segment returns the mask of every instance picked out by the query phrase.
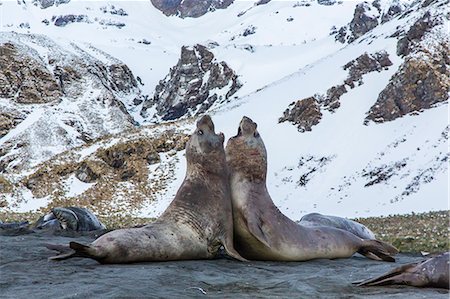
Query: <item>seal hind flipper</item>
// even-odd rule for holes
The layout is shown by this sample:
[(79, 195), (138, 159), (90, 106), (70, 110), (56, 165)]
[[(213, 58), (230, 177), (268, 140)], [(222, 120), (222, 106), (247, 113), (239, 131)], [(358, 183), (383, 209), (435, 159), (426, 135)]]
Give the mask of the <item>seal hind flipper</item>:
[(54, 250), (59, 252), (59, 254), (55, 256), (49, 257), (48, 260), (63, 260), (74, 257), (78, 257), (77, 252), (66, 245), (46, 244), (44, 244), (46, 248), (51, 249), (49, 250)]
[[(362, 239), (363, 243), (361, 247), (357, 252), (363, 255), (370, 259), (379, 260), (379, 259), (390, 262), (395, 262), (395, 258), (391, 256), (399, 253), (398, 249), (391, 245), (387, 243), (377, 240), (363, 240)], [(374, 254), (376, 257), (378, 258), (374, 258)]]
[(358, 286), (377, 286), (393, 284), (398, 284), (407, 279), (406, 274), (410, 274), (411, 276), (411, 273), (403, 273), (406, 271), (411, 268), (415, 267), (418, 264), (416, 263), (412, 264), (409, 264), (398, 267), (394, 269), (389, 272), (377, 277), (373, 278), (366, 279), (366, 280), (352, 282)]

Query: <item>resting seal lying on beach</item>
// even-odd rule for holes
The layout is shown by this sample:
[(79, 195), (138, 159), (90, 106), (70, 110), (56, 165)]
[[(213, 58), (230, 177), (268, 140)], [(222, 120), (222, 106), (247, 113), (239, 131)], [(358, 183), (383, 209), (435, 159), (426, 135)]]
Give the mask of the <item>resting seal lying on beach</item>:
[(418, 287), (432, 287), (449, 289), (449, 259), (450, 253), (446, 252), (438, 256), (416, 263), (407, 264), (396, 268), (378, 277), (362, 281), (353, 282), (359, 286), (372, 286), (395, 285), (406, 285)]
[(52, 209), (50, 213), (46, 215), (41, 217), (36, 223), (34, 227), (37, 229), (54, 230), (86, 231), (90, 231), (106, 229), (106, 228), (98, 219), (92, 212), (85, 208), (75, 207), (57, 207)]
[(267, 153), (262, 139), (257, 130), (257, 124), (245, 116), (240, 123), (237, 135), (229, 140), (226, 147), (226, 157), (230, 172), (230, 179), (233, 209), (235, 240), (235, 247), (242, 256), (249, 259), (258, 260), (287, 261), (303, 261), (320, 258), (347, 258), (357, 252), (371, 259), (390, 261), (395, 261), (392, 256), (398, 252), (396, 248), (386, 243), (375, 240), (364, 240), (349, 232), (332, 227), (318, 226), (314, 227), (299, 225), (280, 212), (271, 199), (266, 186), (267, 162)]
[(94, 259), (101, 263), (127, 263), (153, 261), (161, 261), (195, 259), (210, 259), (216, 257), (222, 244), (227, 253), (236, 259), (244, 260), (235, 250), (233, 246), (233, 220), (227, 169), (223, 145), (224, 135), (215, 133), (213, 122), (209, 116), (203, 116), (197, 123), (197, 128), (191, 136), (186, 146), (187, 171), (186, 176), (174, 199), (164, 213), (154, 222), (139, 228), (119, 229), (105, 234), (88, 245), (71, 242), (69, 250), (57, 245), (48, 245), (48, 248), (58, 250), (64, 253), (51, 258), (57, 260), (75, 257), (84, 257)]
[(299, 224), (305, 226), (313, 227), (318, 226), (326, 226), (333, 227), (347, 231), (363, 239), (375, 239), (375, 234), (368, 228), (366, 226), (355, 221), (340, 217), (328, 215), (324, 215), (317, 213), (311, 213), (303, 216), (300, 220)]

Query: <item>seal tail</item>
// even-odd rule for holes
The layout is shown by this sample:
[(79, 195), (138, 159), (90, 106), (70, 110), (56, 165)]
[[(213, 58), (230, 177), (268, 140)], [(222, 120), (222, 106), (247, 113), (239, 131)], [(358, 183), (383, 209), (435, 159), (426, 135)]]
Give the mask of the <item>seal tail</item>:
[(387, 243), (377, 240), (370, 240), (364, 239), (361, 247), (357, 252), (363, 255), (370, 259), (387, 261), (390, 262), (395, 262), (395, 260), (392, 256), (398, 253), (398, 249), (391, 245)]
[(408, 281), (413, 281), (412, 277), (410, 277), (415, 275), (414, 274), (405, 272), (409, 269), (415, 266), (417, 264), (409, 264), (398, 267), (394, 269), (389, 272), (377, 277), (365, 280), (352, 282), (352, 284), (356, 284), (358, 286), (378, 286), (396, 284), (403, 284)]

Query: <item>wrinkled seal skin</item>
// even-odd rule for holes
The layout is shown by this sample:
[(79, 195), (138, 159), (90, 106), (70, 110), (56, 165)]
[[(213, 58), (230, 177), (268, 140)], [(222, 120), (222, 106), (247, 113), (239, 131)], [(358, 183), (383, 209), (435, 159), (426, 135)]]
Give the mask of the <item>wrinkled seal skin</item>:
[(53, 230), (57, 231), (62, 230), (78, 231), (82, 232), (87, 231), (102, 230), (106, 228), (98, 219), (92, 212), (85, 208), (75, 207), (57, 207), (52, 209), (50, 213), (42, 217), (36, 222), (35, 227), (37, 229)]
[(267, 157), (265, 146), (256, 128), (258, 126), (251, 119), (244, 117), (240, 124), (237, 135), (229, 140), (226, 149), (226, 157), (230, 172), (230, 179), (234, 219), (235, 247), (244, 258), (255, 260), (290, 261), (303, 261), (320, 258), (344, 258), (349, 257), (358, 252), (372, 259), (391, 261), (395, 261), (392, 255), (398, 252), (393, 246), (376, 240), (364, 240), (346, 231), (332, 227), (319, 226), (313, 227), (299, 225), (280, 212), (273, 202), (266, 187)]
[(311, 213), (303, 216), (300, 220), (299, 224), (304, 226), (308, 226), (312, 227), (317, 226), (326, 226), (333, 227), (347, 231), (363, 239), (375, 239), (375, 234), (368, 228), (362, 224), (351, 220), (340, 217), (328, 215), (323, 215), (319, 213)]
[(127, 263), (153, 261), (161, 261), (195, 259), (210, 259), (216, 257), (222, 244), (227, 253), (236, 259), (245, 260), (235, 250), (233, 246), (233, 229), (232, 212), (227, 170), (223, 145), (224, 139), (223, 134), (215, 134), (213, 122), (209, 116), (203, 116), (197, 123), (197, 128), (188, 141), (186, 148), (187, 169), (186, 176), (174, 199), (164, 213), (154, 222), (139, 228), (120, 229), (108, 233), (100, 237), (88, 246), (74, 242), (70, 242), (71, 252), (57, 245), (47, 245), (48, 248), (62, 251), (60, 255), (52, 258), (57, 260), (76, 256), (92, 258), (101, 263)]
[(389, 272), (378, 277), (360, 282), (353, 282), (359, 286), (372, 286), (395, 285), (407, 285), (417, 287), (429, 287), (450, 289), (449, 280), (449, 259), (450, 253), (446, 252), (438, 256), (416, 263), (407, 264), (396, 268)]

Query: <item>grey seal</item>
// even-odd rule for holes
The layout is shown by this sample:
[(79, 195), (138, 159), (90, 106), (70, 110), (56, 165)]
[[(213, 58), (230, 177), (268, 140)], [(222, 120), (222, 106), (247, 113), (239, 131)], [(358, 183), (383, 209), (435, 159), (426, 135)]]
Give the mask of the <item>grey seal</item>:
[(85, 232), (86, 231), (102, 230), (106, 228), (91, 211), (85, 208), (77, 207), (58, 207), (51, 209), (51, 212), (42, 217), (37, 221), (35, 225), (35, 229), (56, 230), (65, 230)]

